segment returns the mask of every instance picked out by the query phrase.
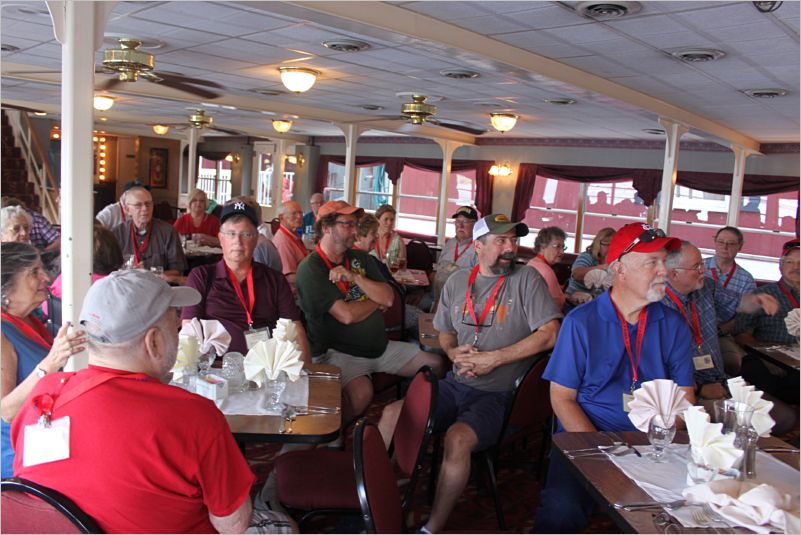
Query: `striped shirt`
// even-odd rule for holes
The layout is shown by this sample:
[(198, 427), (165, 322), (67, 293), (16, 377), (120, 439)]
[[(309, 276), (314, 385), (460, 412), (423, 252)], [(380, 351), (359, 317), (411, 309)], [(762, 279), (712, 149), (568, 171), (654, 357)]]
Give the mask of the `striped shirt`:
[(719, 287), (724, 287), (728, 290), (734, 291), (741, 296), (746, 293), (753, 293), (756, 289), (756, 285), (753, 276), (741, 266), (736, 264), (735, 270), (727, 285), (726, 281), (730, 273), (721, 271), (718, 267), (714, 256), (706, 258), (703, 262), (706, 269), (705, 275), (714, 281), (716, 279)]

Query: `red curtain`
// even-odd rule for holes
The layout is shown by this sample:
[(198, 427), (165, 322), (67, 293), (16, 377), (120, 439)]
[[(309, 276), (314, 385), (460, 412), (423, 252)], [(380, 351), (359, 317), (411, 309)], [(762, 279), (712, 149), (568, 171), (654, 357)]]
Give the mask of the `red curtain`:
[(524, 217), (534, 190), (535, 181), (538, 168), (537, 164), (527, 163), (521, 163), (518, 169), (517, 182), (516, 181), (511, 217), (512, 221), (521, 221)]

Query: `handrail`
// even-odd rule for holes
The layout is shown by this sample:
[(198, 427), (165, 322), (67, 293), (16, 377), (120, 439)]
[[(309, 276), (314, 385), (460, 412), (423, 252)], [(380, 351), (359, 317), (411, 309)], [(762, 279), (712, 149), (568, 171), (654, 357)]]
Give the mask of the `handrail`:
[(56, 181), (38, 137), (33, 127), (30, 117), (25, 112), (20, 113), (24, 118), (29, 136), (36, 151), (36, 155), (41, 162), (45, 177), (50, 187), (49, 189), (42, 184), (43, 180), (40, 174), (39, 187), (42, 197), (45, 201), (43, 208), (49, 211), (50, 219), (51, 223), (60, 223), (60, 218), (59, 209), (54, 199), (54, 195), (58, 195), (59, 187)]
[(32, 140), (38, 155), (43, 164), (44, 169), (49, 183), (52, 189), (58, 191), (59, 186), (55, 179), (45, 154), (38, 137), (35, 132), (30, 118), (27, 114), (23, 113), (26, 123), (28, 129), (31, 134), (31, 138)]

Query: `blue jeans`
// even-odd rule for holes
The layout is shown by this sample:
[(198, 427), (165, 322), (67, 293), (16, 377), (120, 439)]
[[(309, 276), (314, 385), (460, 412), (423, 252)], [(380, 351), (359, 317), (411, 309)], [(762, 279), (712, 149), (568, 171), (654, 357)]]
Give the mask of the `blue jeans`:
[(539, 507), (536, 514), (533, 530), (534, 533), (578, 533), (584, 528), (587, 522), (587, 517), (592, 513), (594, 506), (594, 500), (581, 484), (571, 473), (565, 461), (558, 454), (551, 452), (550, 461), (546, 485), (541, 494)]

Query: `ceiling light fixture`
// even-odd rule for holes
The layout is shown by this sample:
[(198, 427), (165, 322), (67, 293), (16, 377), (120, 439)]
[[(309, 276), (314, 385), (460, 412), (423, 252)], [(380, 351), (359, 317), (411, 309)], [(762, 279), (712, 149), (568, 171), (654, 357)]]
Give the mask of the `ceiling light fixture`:
[(686, 62), (691, 63), (699, 63), (713, 61), (723, 58), (726, 54), (725, 52), (716, 49), (700, 48), (686, 48), (668, 52), (673, 56)]
[(107, 111), (113, 106), (115, 101), (114, 98), (106, 96), (95, 96), (93, 102), (93, 106), (95, 110), (102, 111)]
[(642, 9), (642, 5), (638, 2), (634, 1), (608, 1), (604, 2), (595, 0), (596, 1), (586, 1), (580, 2), (574, 7), (578, 13), (597, 20), (605, 20), (618, 18), (634, 14), (638, 12)]
[(35, 114), (33, 115), (40, 117), (46, 116), (48, 114), (45, 112), (38, 111), (33, 113)]
[(315, 83), (317, 78), (321, 73), (315, 70), (301, 67), (279, 67), (279, 70), (282, 82), (287, 89), (295, 93), (302, 93), (309, 90)]
[(369, 104), (366, 104), (358, 106), (362, 109), (369, 111), (379, 111), (384, 109), (384, 107), (379, 105)]
[(168, 132), (170, 127), (166, 125), (157, 124), (152, 126), (152, 129), (155, 134), (160, 135), (166, 135)]
[(648, 134), (664, 136), (665, 134), (665, 130), (661, 129), (654, 128), (650, 128), (648, 129), (643, 129), (643, 132)]
[(493, 128), (502, 133), (509, 131), (516, 125), (518, 119), (518, 115), (503, 113), (491, 113), (490, 118)]
[(60, 141), (61, 139), (61, 135), (60, 128), (58, 125), (54, 125), (52, 129), (50, 131), (50, 139), (54, 141)]
[(347, 52), (349, 53), (362, 51), (370, 48), (370, 44), (362, 41), (346, 39), (340, 39), (338, 40), (331, 40), (320, 43), (324, 46), (329, 49), (340, 52)]
[(511, 165), (508, 163), (497, 164), (493, 164), (488, 173), (493, 176), (504, 176), (502, 177), (510, 176), (512, 173)]
[(280, 133), (284, 133), (288, 132), (291, 128), (293, 123), (289, 120), (273, 119), (272, 121), (272, 125), (275, 130)]

